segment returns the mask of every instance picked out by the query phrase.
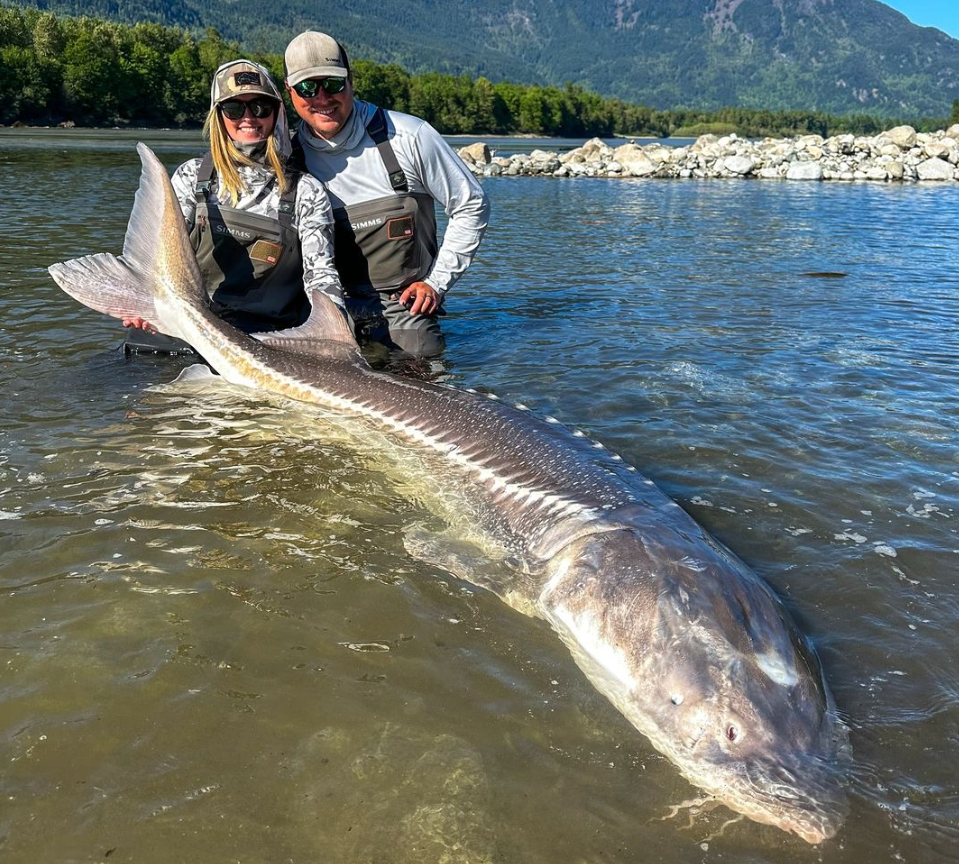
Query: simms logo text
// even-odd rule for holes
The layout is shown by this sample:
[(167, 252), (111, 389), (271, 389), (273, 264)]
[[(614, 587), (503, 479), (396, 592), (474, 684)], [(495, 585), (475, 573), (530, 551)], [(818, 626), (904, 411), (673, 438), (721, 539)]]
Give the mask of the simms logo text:
[(354, 231), (366, 228), (376, 227), (384, 223), (384, 217), (377, 217), (369, 219), (351, 223), (351, 226)]
[(228, 234), (239, 239), (251, 239), (255, 236), (251, 232), (242, 230), (229, 228), (225, 225), (221, 224), (215, 224), (213, 230), (220, 234)]

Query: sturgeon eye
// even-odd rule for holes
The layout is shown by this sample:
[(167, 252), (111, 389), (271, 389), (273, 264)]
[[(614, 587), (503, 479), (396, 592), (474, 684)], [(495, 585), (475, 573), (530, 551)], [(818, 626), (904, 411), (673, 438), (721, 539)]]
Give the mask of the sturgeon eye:
[(671, 702), (675, 705), (680, 705), (684, 701), (682, 694), (674, 694), (671, 698)]
[(740, 738), (740, 733), (737, 727), (733, 725), (727, 727), (725, 735), (730, 742), (735, 742)]

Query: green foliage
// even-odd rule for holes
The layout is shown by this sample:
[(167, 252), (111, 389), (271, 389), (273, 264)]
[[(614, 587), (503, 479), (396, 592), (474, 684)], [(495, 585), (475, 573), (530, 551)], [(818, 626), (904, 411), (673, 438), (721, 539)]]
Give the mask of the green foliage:
[(959, 99), (954, 99), (952, 105), (951, 116), (950, 114), (949, 123), (952, 124), (959, 124)]
[(379, 65), (366, 60), (356, 60), (352, 65), (355, 92), (360, 97), (375, 104), (391, 105), (395, 110), (410, 112), (410, 99), (411, 79), (407, 72), (395, 64)]
[[(725, 104), (744, 108), (868, 114), (888, 117), (937, 113), (959, 95), (959, 42), (913, 24), (878, 0), (754, 0), (720, 3), (716, 0), (603, 0), (313, 0), (109, 0), (12, 0), (58, 13), (178, 26), (199, 35), (211, 22), (223, 36), (262, 51), (281, 52), (292, 35), (305, 27), (318, 27), (342, 39), (353, 55), (408, 70), (411, 76), (432, 72), (488, 78), (494, 85), (510, 80), (561, 88), (569, 81), (628, 104), (640, 102), (657, 110), (682, 108), (712, 111)], [(557, 122), (556, 104), (536, 105), (538, 96), (529, 96), (524, 126), (534, 127)], [(717, 26), (716, 9), (723, 9), (725, 26)], [(519, 105), (510, 105), (510, 117), (519, 118)]]
[[(187, 31), (157, 23), (118, 24), (87, 17), (58, 17), (48, 12), (0, 5), (0, 60), (6, 72), (0, 80), (0, 123), (24, 122), (48, 124), (68, 120), (90, 125), (198, 125), (207, 113), (212, 74), (222, 62), (244, 56), (266, 65), (279, 83), (283, 75), (282, 55), (251, 53), (209, 28), (199, 38)], [(773, 111), (735, 106), (712, 111), (694, 109), (658, 110), (613, 98), (604, 98), (568, 82), (563, 87), (520, 84), (433, 71), (414, 76), (400, 66), (353, 59), (354, 82), (357, 95), (372, 102), (424, 118), (443, 133), (510, 134), (579, 137), (696, 135), (706, 130), (752, 137), (817, 133), (824, 136), (844, 132), (870, 135), (896, 122), (861, 114), (839, 117), (816, 111)], [(162, 17), (163, 3), (139, 0), (155, 19)], [(911, 122), (921, 131), (943, 125), (944, 119)], [(953, 122), (959, 122), (959, 102), (953, 104)], [(664, 70), (664, 87), (670, 87), (669, 70)]]

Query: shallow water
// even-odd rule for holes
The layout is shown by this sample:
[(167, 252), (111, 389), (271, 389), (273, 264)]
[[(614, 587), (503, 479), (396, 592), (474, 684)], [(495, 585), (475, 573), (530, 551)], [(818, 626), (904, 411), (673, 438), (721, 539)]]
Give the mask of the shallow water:
[[(403, 536), (440, 527), (422, 502), (427, 477), (399, 484), (328, 422), (249, 392), (170, 384), (183, 361), (122, 357), (118, 327), (66, 298), (45, 274), (48, 263), (93, 251), (118, 251), (139, 170), (131, 144), (98, 132), (66, 146), (8, 133), (0, 138), (0, 180), (7, 191), (0, 229), (0, 535), (0, 858), (5, 862), (623, 862), (944, 862), (959, 858), (959, 600), (955, 586), (959, 552), (959, 335), (959, 188), (935, 186), (494, 178), (487, 181), (495, 216), (480, 259), (448, 302), (446, 380), (495, 392), (583, 429), (646, 473), (773, 585), (817, 646), (837, 702), (852, 729), (851, 813), (839, 836), (818, 848), (718, 809), (663, 818), (697, 792), (589, 685), (548, 628), (407, 553)], [(193, 152), (194, 144), (162, 133), (154, 143), (170, 169)]]

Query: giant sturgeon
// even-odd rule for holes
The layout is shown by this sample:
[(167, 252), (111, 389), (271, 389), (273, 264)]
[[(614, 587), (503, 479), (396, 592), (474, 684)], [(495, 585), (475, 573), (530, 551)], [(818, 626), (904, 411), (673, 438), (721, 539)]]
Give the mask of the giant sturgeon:
[(489, 590), (520, 611), (547, 620), (591, 682), (693, 784), (733, 810), (816, 843), (834, 836), (845, 816), (844, 765), (849, 757), (848, 732), (838, 717), (815, 654), (767, 585), (636, 470), (560, 424), (488, 397), (440, 384), (403, 378), (372, 369), (362, 357), (340, 313), (323, 297), (315, 298), (311, 319), (301, 327), (254, 340), (212, 315), (177, 201), (163, 166), (145, 145), (139, 144), (143, 170), (121, 257), (101, 253), (51, 266), (54, 281), (81, 303), (117, 318), (140, 317), (189, 342), (226, 381), (309, 403), (379, 430), (435, 471), (437, 464), (463, 488), (472, 527), (505, 553), (494, 565), (455, 573)]

